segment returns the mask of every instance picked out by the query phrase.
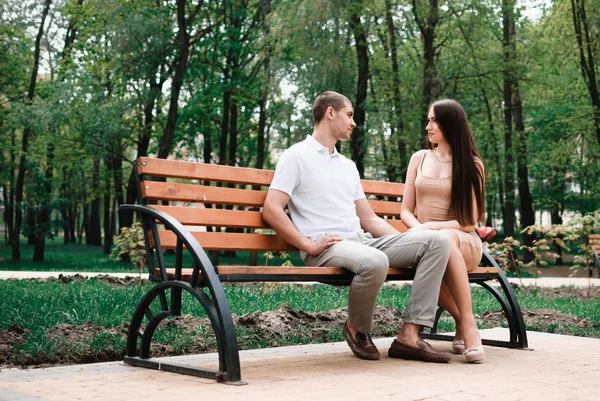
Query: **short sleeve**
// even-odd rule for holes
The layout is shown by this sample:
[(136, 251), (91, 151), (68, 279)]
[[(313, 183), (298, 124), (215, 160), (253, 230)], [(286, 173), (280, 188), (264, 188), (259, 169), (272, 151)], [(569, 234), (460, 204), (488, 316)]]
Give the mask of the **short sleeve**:
[(269, 189), (274, 189), (285, 193), (291, 197), (300, 180), (298, 161), (297, 161), (295, 153), (288, 150), (285, 150), (281, 156), (277, 164), (274, 176)]
[[(354, 166), (355, 174), (355, 182), (354, 201), (356, 201), (365, 198), (366, 198), (360, 179), (360, 176), (357, 169)], [(352, 164), (355, 166), (354, 163)]]

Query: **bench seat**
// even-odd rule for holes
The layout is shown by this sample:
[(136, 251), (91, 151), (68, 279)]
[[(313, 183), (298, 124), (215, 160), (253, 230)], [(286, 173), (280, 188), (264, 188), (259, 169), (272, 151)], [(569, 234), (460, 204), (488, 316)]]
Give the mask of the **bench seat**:
[[(316, 267), (312, 266), (292, 267), (279, 267), (269, 266), (265, 267), (232, 265), (234, 266), (221, 265), (215, 268), (221, 282), (310, 282), (314, 281), (323, 282), (330, 282), (334, 280), (345, 281), (352, 279), (353, 274), (344, 268), (334, 267)], [(414, 279), (414, 268), (389, 268), (386, 281), (405, 281)], [(493, 267), (477, 267), (468, 274), (473, 279), (486, 279), (495, 278), (497, 274), (497, 269)], [(194, 268), (181, 269), (181, 276), (177, 279), (188, 282), (193, 280)], [(168, 280), (176, 280), (176, 268), (166, 268)], [(161, 273), (160, 269), (155, 269), (154, 277), (161, 278)], [(197, 280), (202, 281), (203, 277), (200, 272)]]

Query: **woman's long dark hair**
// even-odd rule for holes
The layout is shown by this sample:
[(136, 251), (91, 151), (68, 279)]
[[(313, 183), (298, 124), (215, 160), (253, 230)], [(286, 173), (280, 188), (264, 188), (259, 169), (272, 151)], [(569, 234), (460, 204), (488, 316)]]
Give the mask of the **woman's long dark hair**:
[[(466, 114), (460, 104), (450, 98), (434, 102), (431, 107), (437, 123), (450, 146), (452, 154), (452, 184), (450, 209), (454, 212), (457, 221), (464, 226), (476, 224), (478, 220), (483, 223), (485, 216), (485, 179), (483, 171), (477, 163), (475, 159), (481, 160), (469, 126)], [(477, 210), (477, 221), (473, 221), (474, 212), (473, 207), (473, 193), (475, 195)]]

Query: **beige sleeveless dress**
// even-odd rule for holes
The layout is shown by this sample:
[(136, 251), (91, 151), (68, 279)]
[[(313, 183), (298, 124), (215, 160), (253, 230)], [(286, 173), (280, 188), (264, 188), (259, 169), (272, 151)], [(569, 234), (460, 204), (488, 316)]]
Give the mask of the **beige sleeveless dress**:
[[(423, 160), (432, 153), (423, 151), (424, 155), (417, 170), (417, 175), (415, 183), (416, 195), (416, 217), (421, 224), (428, 222), (445, 221), (456, 220), (455, 216), (452, 210), (450, 210), (451, 194), (451, 176), (439, 178), (431, 178), (423, 174), (422, 170)], [(443, 231), (450, 234), (450, 240), (454, 239), (465, 261), (467, 271), (471, 271), (479, 265), (482, 253), (482, 242), (478, 235), (473, 231), (469, 233), (456, 229), (444, 229)]]

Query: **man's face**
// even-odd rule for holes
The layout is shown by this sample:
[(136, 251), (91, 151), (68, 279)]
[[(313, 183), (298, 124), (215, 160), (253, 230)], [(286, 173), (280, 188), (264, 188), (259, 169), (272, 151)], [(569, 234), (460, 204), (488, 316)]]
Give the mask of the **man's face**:
[(332, 128), (334, 137), (338, 140), (342, 141), (346, 141), (350, 139), (353, 129), (357, 126), (353, 118), (354, 112), (351, 104), (347, 103), (341, 110), (337, 111), (332, 109), (327, 111), (332, 113), (333, 117), (331, 126)]

